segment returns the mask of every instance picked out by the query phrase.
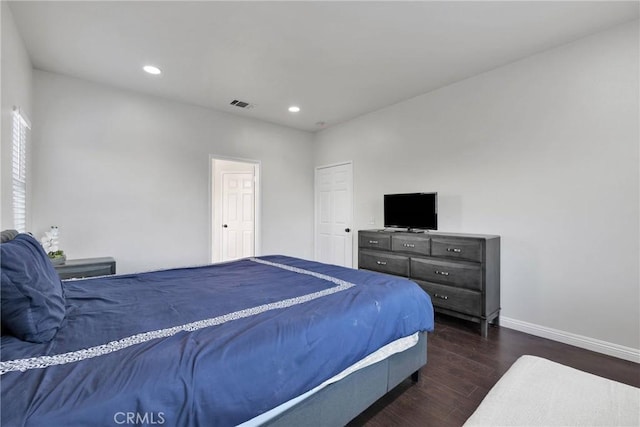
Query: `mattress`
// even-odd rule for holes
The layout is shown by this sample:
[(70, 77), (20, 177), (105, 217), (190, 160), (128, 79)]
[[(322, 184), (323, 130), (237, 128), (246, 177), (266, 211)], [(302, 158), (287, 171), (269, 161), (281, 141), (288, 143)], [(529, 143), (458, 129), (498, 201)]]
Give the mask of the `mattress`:
[(307, 398), (315, 394), (329, 385), (339, 381), (351, 374), (388, 358), (395, 354), (399, 353), (415, 346), (419, 342), (418, 332), (413, 335), (399, 339), (386, 345), (368, 356), (352, 365), (343, 371), (314, 388), (305, 393), (278, 406), (246, 422), (239, 425), (239, 427), (251, 427), (258, 426), (282, 413)]

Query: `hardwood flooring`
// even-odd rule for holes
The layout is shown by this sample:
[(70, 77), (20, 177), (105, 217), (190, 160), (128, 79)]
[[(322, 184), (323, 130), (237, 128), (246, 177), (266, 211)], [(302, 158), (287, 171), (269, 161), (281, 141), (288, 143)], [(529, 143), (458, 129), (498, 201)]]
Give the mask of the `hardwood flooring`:
[(420, 380), (416, 383), (406, 380), (351, 422), (348, 426), (387, 427), (394, 426), (418, 427), (435, 426), (440, 427), (461, 426), (474, 411), (495, 383), (520, 356), (527, 354), (541, 357), (597, 375), (640, 388), (640, 364), (623, 360), (505, 328), (491, 326), (486, 340), (479, 335), (479, 325), (442, 315), (436, 315), (436, 329), (428, 337), (427, 365), (420, 370)]

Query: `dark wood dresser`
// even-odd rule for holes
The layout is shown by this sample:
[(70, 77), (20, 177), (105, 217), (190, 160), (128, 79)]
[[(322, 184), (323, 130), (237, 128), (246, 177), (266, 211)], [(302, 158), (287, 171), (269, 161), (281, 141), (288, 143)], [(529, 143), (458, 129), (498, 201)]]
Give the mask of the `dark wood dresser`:
[(113, 257), (102, 257), (100, 258), (91, 258), (67, 260), (65, 264), (58, 265), (54, 265), (54, 267), (58, 273), (61, 279), (82, 278), (106, 275), (111, 275), (116, 273), (116, 263)]
[(414, 233), (379, 230), (361, 230), (359, 234), (359, 243), (358, 268), (406, 277), (416, 282), (430, 295), (436, 311), (479, 323), (482, 336), (486, 338), (489, 322), (499, 324), (500, 300), (500, 237), (493, 235), (463, 234), (436, 232)]

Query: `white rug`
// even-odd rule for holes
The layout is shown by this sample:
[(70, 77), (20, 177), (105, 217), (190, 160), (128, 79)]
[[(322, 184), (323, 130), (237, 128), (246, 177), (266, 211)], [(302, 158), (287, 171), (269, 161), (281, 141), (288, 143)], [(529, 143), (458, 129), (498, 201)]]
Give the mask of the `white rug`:
[(577, 370), (542, 358), (531, 356), (521, 356), (510, 368), (491, 390), (464, 426), (599, 426), (640, 426), (640, 389)]

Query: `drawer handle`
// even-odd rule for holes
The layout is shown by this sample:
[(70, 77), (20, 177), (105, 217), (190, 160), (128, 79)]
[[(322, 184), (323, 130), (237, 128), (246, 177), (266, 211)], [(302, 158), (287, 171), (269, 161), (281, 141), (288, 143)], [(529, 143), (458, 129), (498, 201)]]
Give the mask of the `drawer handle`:
[(376, 240), (369, 240), (369, 244), (378, 244), (378, 241)]
[(411, 248), (415, 248), (415, 244), (411, 244), (405, 243), (402, 245), (405, 247)]
[(458, 248), (446, 248), (447, 252), (461, 253), (462, 251), (462, 249)]
[(376, 264), (379, 265), (387, 265), (387, 262), (383, 261), (376, 261)]
[(434, 272), (439, 275), (445, 276), (449, 276), (449, 272), (442, 271), (436, 270)]
[(445, 300), (448, 300), (448, 296), (442, 295), (440, 295), (436, 293), (435, 295), (434, 293), (434, 297), (437, 298)]

